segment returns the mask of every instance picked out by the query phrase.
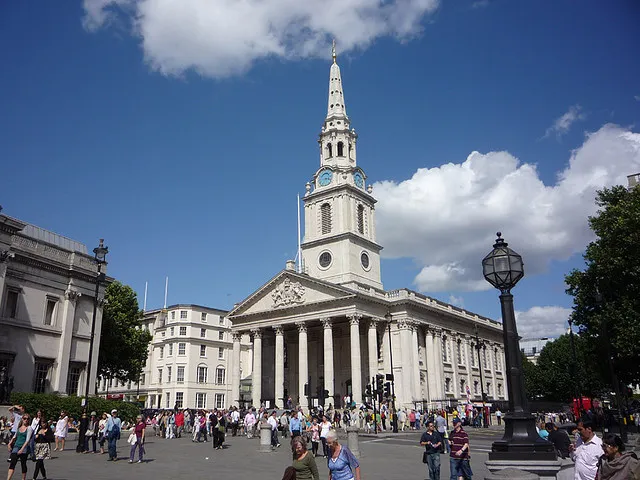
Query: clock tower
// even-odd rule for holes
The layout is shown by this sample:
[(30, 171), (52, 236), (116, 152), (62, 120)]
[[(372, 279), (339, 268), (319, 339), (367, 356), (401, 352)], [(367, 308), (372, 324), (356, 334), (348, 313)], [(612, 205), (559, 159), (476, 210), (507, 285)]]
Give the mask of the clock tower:
[(357, 133), (350, 126), (350, 121), (347, 115), (340, 69), (336, 60), (335, 40), (332, 51), (333, 62), (330, 71), (328, 110), (318, 141), (320, 153), (320, 167), (306, 186), (304, 201), (305, 223), (305, 236), (301, 246), (304, 271), (313, 277), (354, 288), (358, 285), (382, 289), (380, 266), (380, 252), (383, 248), (375, 241), (375, 198), (371, 195), (372, 187), (366, 185), (366, 173), (357, 165), (356, 158)]

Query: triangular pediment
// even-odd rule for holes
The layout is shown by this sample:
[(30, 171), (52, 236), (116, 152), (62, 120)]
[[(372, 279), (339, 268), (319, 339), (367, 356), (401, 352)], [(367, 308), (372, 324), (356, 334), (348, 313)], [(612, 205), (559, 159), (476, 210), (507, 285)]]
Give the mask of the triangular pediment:
[(233, 309), (228, 316), (231, 320), (235, 317), (278, 311), (355, 296), (355, 292), (343, 287), (288, 270), (283, 270)]

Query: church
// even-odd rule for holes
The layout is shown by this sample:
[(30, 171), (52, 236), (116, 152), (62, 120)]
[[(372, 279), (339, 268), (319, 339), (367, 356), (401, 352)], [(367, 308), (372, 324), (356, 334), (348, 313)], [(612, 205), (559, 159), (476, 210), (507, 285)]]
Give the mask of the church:
[[(393, 385), (397, 408), (436, 408), (482, 401), (482, 391), (489, 400), (502, 401), (507, 399), (504, 351), (501, 323), (407, 289), (385, 291), (381, 280), (380, 253), (383, 247), (376, 242), (375, 196), (364, 169), (357, 162), (357, 135), (347, 114), (342, 80), (334, 44), (329, 82), (327, 112), (319, 137), (319, 166), (306, 186), (304, 198), (304, 238), (301, 245), (298, 262), (288, 261), (285, 268), (235, 307), (229, 314), (233, 344), (231, 363), (231, 400), (234, 405), (283, 407), (289, 399), (306, 410), (319, 404), (343, 407), (346, 403), (366, 403), (367, 386), (377, 374)], [(251, 344), (251, 365), (241, 364), (241, 345)]]

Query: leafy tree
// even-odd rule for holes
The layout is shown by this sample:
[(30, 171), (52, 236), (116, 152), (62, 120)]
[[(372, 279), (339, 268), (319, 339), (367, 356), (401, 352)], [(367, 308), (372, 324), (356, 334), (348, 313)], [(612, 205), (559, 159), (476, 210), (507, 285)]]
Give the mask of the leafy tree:
[(620, 381), (626, 384), (640, 383), (640, 364), (637, 360), (640, 356), (640, 323), (638, 319), (640, 312), (640, 188), (627, 189), (621, 186), (599, 191), (596, 200), (599, 210), (595, 216), (589, 218), (589, 224), (597, 238), (589, 244), (584, 255), (586, 266), (584, 270), (574, 270), (565, 277), (568, 293), (574, 297), (573, 321), (590, 345), (590, 349), (594, 356), (587, 360), (593, 364), (599, 364), (607, 370), (604, 376), (611, 387), (611, 376), (608, 369), (608, 359), (612, 358), (614, 371), (618, 374)]
[(576, 355), (575, 364), (572, 352), (570, 334), (565, 334), (544, 346), (538, 359), (536, 367), (543, 391), (544, 399), (551, 401), (569, 402), (579, 394), (590, 397), (599, 396), (603, 389), (602, 376), (597, 364), (592, 361), (593, 355), (590, 348), (590, 343), (584, 336), (574, 335)]
[(536, 365), (523, 354), (522, 355), (522, 364), (526, 395), (528, 399), (533, 400), (543, 398), (545, 392), (541, 377), (540, 376), (540, 372)]
[(101, 334), (98, 369), (100, 375), (124, 381), (137, 381), (148, 354), (147, 349), (152, 337), (148, 331), (140, 328), (142, 313), (139, 309), (136, 293), (128, 286), (116, 281), (112, 283), (106, 288), (105, 297), (106, 303), (104, 307)]

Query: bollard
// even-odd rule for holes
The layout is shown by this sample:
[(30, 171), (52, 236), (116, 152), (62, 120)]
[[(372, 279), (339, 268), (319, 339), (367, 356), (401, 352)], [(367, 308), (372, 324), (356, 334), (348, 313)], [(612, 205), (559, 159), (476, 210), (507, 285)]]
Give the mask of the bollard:
[(259, 425), (260, 431), (260, 441), (259, 452), (263, 453), (267, 453), (272, 451), (271, 444), (271, 429), (272, 431), (271, 425), (262, 423)]
[(540, 477), (538, 475), (524, 471), (514, 468), (507, 468), (491, 474), (484, 479), (487, 480), (539, 480)]
[(361, 453), (359, 449), (359, 438), (358, 440), (359, 428), (357, 427), (347, 427), (348, 442), (348, 446), (356, 458), (361, 458)]

